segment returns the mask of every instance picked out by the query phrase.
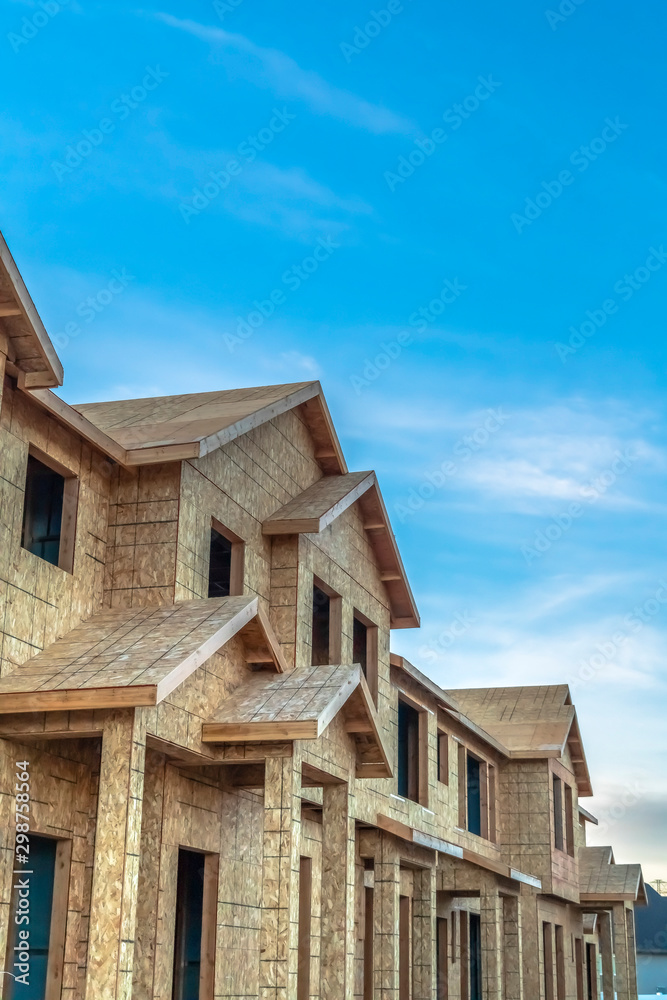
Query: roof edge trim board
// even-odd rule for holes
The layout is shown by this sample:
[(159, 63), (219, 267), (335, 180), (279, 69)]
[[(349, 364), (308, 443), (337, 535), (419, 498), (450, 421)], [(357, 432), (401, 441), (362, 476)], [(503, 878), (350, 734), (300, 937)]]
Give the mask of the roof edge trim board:
[(66, 689), (60, 689), (42, 692), (38, 691), (3, 693), (0, 697), (0, 714), (66, 711), (81, 709), (108, 708), (153, 707), (158, 703), (157, 685), (130, 685), (123, 688), (109, 687)]
[(380, 829), (410, 843), (456, 857), (503, 876), (532, 886), (541, 889), (542, 885), (541, 880), (511, 868), (502, 862), (498, 862), (470, 850), (442, 840), (380, 813), (376, 817), (376, 826)]
[(228, 743), (286, 741), (292, 741), (300, 739), (315, 739), (319, 736), (317, 720), (294, 721), (289, 722), (261, 721), (246, 723), (226, 723), (206, 722), (202, 724), (202, 743)]
[[(18, 269), (4, 237), (0, 233), (0, 260), (6, 272), (23, 315), (34, 334), (49, 375), (46, 380), (49, 385), (62, 385), (64, 374), (63, 367)], [(31, 373), (34, 377), (39, 373)], [(33, 385), (37, 387), (33, 377)]]
[[(262, 532), (266, 535), (305, 533), (319, 533), (330, 524), (346, 510), (372, 486), (376, 484), (375, 472), (370, 471), (364, 474), (364, 478), (349, 489), (348, 492), (319, 515), (311, 517), (299, 518), (290, 518), (288, 508), (295, 505), (295, 501), (300, 501), (313, 487), (308, 488), (273, 514), (262, 526)], [(325, 476), (312, 485), (318, 487), (337, 478)]]
[(594, 825), (599, 825), (598, 819), (591, 813), (579, 804), (578, 809), (579, 814), (583, 816), (586, 820)]
[(173, 461), (181, 461), (200, 457), (200, 443), (191, 443), (154, 446), (147, 448), (133, 448), (127, 450), (127, 465), (133, 467)]
[(61, 422), (122, 466), (127, 467), (131, 464), (127, 451), (84, 416), (47, 388), (39, 388), (30, 390), (25, 389), (26, 395)]
[(249, 604), (235, 615), (219, 629), (191, 655), (185, 659), (165, 678), (157, 686), (157, 703), (161, 702), (191, 675), (199, 666), (205, 662), (249, 622), (257, 615), (259, 601), (255, 597)]
[(220, 431), (199, 440), (199, 457), (203, 457), (233, 440), (242, 434), (258, 427), (277, 416), (288, 411), (320, 394), (322, 390), (319, 382), (315, 381), (296, 391), (280, 399), (268, 404)]

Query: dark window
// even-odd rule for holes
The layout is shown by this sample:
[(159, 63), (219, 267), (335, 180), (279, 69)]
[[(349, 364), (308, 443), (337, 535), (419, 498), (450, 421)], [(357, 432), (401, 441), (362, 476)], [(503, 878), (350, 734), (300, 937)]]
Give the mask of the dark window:
[(366, 886), (364, 890), (364, 932), (363, 955), (363, 1000), (373, 1000), (374, 992), (374, 888)]
[(586, 943), (586, 972), (587, 1000), (597, 1000), (598, 996), (597, 969), (597, 964), (596, 947), (594, 943)]
[(359, 663), (366, 678), (368, 678), (368, 645), (367, 640), (368, 634), (368, 630), (365, 624), (356, 617), (353, 618), (353, 663)]
[(478, 759), (468, 753), (467, 758), (467, 827), (468, 831), (479, 836), (482, 836), (482, 823), (481, 786), (480, 782), (481, 776), (481, 765)]
[(398, 795), (417, 801), (419, 796), (419, 712), (405, 702), (398, 700), (398, 759), (397, 763)]
[(448, 784), (449, 780), (449, 738), (447, 733), (439, 732), (437, 739), (437, 771), (438, 779), (441, 783)]
[(570, 785), (564, 784), (565, 808), (565, 848), (568, 854), (574, 857), (575, 853), (574, 828), (573, 799), (573, 791)]
[(325, 665), (330, 663), (329, 644), (330, 620), (330, 597), (315, 584), (313, 590), (312, 642), (312, 665)]
[(436, 989), (436, 994), (437, 1000), (448, 1000), (449, 995), (448, 986), (448, 973), (449, 969), (448, 954), (448, 920), (445, 918), (436, 918), (436, 968), (437, 972)]
[(208, 598), (229, 596), (231, 592), (232, 541), (212, 527), (210, 542), (209, 583)]
[(555, 848), (559, 850), (564, 850), (563, 821), (563, 802), (562, 783), (560, 778), (555, 775), (553, 777), (553, 797), (554, 819), (554, 838)]
[[(14, 975), (19, 975), (27, 970), (13, 967), (18, 955), (15, 949), (22, 939), (18, 936), (22, 929), (29, 929), (29, 984), (17, 983), (8, 975), (3, 977), (5, 1000), (42, 1000), (46, 991), (48, 958), (50, 939), (57, 841), (29, 834), (29, 867), (31, 874), (16, 876), (29, 882), (29, 926), (22, 924), (17, 926), (12, 918), (10, 925), (8, 959), (5, 968)], [(12, 896), (11, 913), (18, 913), (19, 899), (16, 888)]]
[(482, 966), (481, 943), (481, 919), (479, 914), (470, 913), (470, 938), (469, 943), (470, 965), (470, 1000), (482, 1000)]
[(205, 855), (187, 850), (179, 849), (178, 866), (174, 960), (173, 1000), (199, 1000), (200, 990), (201, 954), (204, 890)]
[(57, 567), (59, 563), (65, 478), (44, 464), (32, 455), (28, 455), (23, 518), (22, 547)]

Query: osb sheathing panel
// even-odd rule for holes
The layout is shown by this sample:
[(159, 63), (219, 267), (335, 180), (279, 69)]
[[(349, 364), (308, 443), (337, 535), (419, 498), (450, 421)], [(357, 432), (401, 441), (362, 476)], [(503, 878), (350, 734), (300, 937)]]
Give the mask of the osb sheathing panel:
[(245, 541), (244, 584), (247, 592), (255, 593), (269, 604), (271, 561), (271, 539), (262, 534), (262, 523), (268, 516), (323, 475), (314, 456), (314, 445), (307, 427), (296, 410), (282, 415), (202, 458), (184, 462), (178, 541), (177, 572), (178, 599), (207, 596), (211, 517), (215, 518)]
[(146, 604), (173, 603), (176, 571), (176, 553), (181, 466), (178, 462), (163, 465), (141, 467), (136, 470), (116, 468), (112, 481), (109, 516), (109, 549), (105, 579), (105, 605), (113, 607), (134, 607)]
[[(4, 675), (39, 651), (101, 605), (106, 554), (110, 463), (76, 435), (67, 430), (37, 406), (23, 392), (7, 389), (4, 395), (0, 424), (0, 675)], [(74, 554), (74, 572), (70, 574), (46, 562), (21, 547), (25, 478), (30, 443), (49, 455), (79, 478), (80, 483)]]
[(141, 711), (108, 711), (105, 720), (102, 742), (97, 820), (95, 835), (95, 860), (91, 901), (92, 922), (90, 927), (86, 981), (86, 996), (101, 996), (114, 1000), (129, 997), (131, 992), (138, 883), (145, 752), (145, 722)]
[(212, 656), (155, 708), (146, 710), (147, 730), (151, 734), (186, 748), (211, 756), (211, 749), (203, 745), (201, 739), (201, 728), (203, 723), (211, 718), (219, 704), (250, 676), (250, 670), (245, 662), (243, 640), (240, 636), (235, 636), (217, 653)]
[(50, 745), (49, 751), (32, 745), (2, 740), (0, 744), (0, 954), (4, 955), (7, 935), (14, 864), (14, 802), (17, 761), (28, 761), (30, 778), (30, 826), (32, 832), (68, 841), (72, 843), (62, 984), (62, 1000), (83, 1000), (83, 980), (86, 968), (86, 948), (90, 908), (90, 893), (94, 852), (90, 834), (96, 810), (96, 772), (99, 766), (98, 746), (89, 742), (67, 741)]

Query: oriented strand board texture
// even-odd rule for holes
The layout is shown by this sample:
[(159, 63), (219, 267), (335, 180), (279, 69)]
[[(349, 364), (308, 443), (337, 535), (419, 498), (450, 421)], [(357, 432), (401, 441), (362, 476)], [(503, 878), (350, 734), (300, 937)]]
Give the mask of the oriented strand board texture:
[(192, 601), (153, 607), (103, 610), (75, 628), (5, 678), (0, 679), (0, 711), (3, 693), (67, 690), (89, 688), (118, 688), (149, 685), (159, 686), (184, 667), (191, 673), (197, 660), (204, 659), (206, 649), (222, 642), (248, 621), (253, 599), (246, 597), (227, 597), (203, 601)]
[(589, 846), (579, 850), (580, 889), (582, 893), (604, 897), (607, 894), (629, 894), (634, 898), (638, 891), (642, 874), (640, 865), (619, 865), (614, 863), (611, 848)]
[[(0, 942), (6, 932), (11, 875), (12, 761), (30, 752), (38, 795), (37, 820), (74, 844), (62, 995), (71, 1000), (171, 1000), (179, 847), (218, 856), (219, 864), (216, 913), (215, 1000), (294, 1000), (297, 982), (299, 857), (313, 858), (310, 999), (363, 997), (365, 888), (374, 891), (372, 970), (376, 1000), (399, 1000), (399, 897), (409, 900), (409, 976), (413, 1000), (434, 1000), (436, 915), (448, 921), (448, 1000), (464, 1000), (466, 923), (474, 912), (481, 918), (485, 996), (491, 1000), (539, 1000), (543, 973), (542, 923), (563, 927), (566, 944), (583, 935), (578, 858), (554, 850), (552, 774), (576, 787), (577, 751), (571, 744), (557, 760), (509, 758), (492, 734), (517, 753), (554, 751), (574, 715), (563, 687), (463, 693), (462, 709), (472, 723), (443, 709), (437, 685), (390, 664), (390, 600), (361, 501), (356, 501), (318, 534), (266, 537), (261, 526), (305, 492), (328, 490), (303, 406), (275, 415), (201, 458), (125, 470), (112, 465), (6, 383), (1, 425), (0, 603), (3, 674), (41, 653), (0, 688), (51, 664), (40, 683), (141, 684), (203, 649), (222, 605), (207, 600), (211, 522), (219, 521), (245, 542), (243, 596), (229, 599), (240, 606), (255, 598), (270, 618), (293, 674), (253, 674), (246, 660), (246, 639), (237, 632), (151, 709), (25, 713), (1, 718)], [(409, 699), (421, 712), (420, 802), (398, 795), (397, 778), (356, 778), (365, 733), (349, 733), (352, 710), (334, 712), (317, 739), (270, 744), (209, 745), (202, 742), (202, 725), (219, 714), (246, 712), (249, 718), (314, 718), (345, 685), (348, 667), (311, 670), (313, 577), (340, 597), (340, 664), (352, 663), (355, 611), (378, 627), (378, 725), (392, 765), (398, 761), (398, 696)], [(81, 481), (74, 574), (67, 575), (20, 548), (23, 479), (29, 441), (78, 474)], [(179, 441), (220, 426), (220, 393), (209, 398), (149, 401), (128, 408), (100, 405), (95, 417), (127, 442), (156, 445), (173, 433)], [(496, 770), (496, 839), (477, 836), (459, 826), (460, 746)], [(628, 945), (630, 903), (613, 902), (619, 996), (626, 1000), (633, 984), (633, 957)], [(628, 886), (617, 867), (583, 859), (588, 885)], [(566, 1000), (576, 999), (574, 952), (566, 948)], [(606, 970), (611, 967), (611, 936), (601, 918), (598, 943)], [(452, 845), (441, 852), (411, 841), (412, 830)], [(542, 893), (510, 876), (510, 866), (542, 880)], [(239, 397), (224, 419), (243, 419), (252, 403)], [(438, 773), (438, 742), (446, 734), (447, 773)], [(100, 622), (114, 623), (125, 634), (97, 633)], [(584, 847), (585, 829), (575, 821), (576, 848)], [(386, 817), (394, 833), (379, 828), (378, 815)], [(194, 600), (187, 614), (172, 605)]]
[(278, 403), (287, 396), (310, 385), (303, 383), (216, 391), (212, 392), (96, 403), (79, 404), (74, 408), (125, 448), (150, 448), (197, 441), (226, 430), (264, 408)]
[(180, 463), (166, 465), (145, 467), (136, 470), (127, 470), (117, 467), (111, 483), (109, 521), (109, 546), (105, 575), (105, 605), (112, 607), (136, 607), (147, 604), (169, 603), (174, 601), (176, 550), (180, 488)]
[[(0, 675), (5, 675), (37, 653), (101, 606), (108, 533), (108, 513), (111, 466), (107, 459), (48, 415), (6, 380), (0, 418)], [(74, 556), (74, 572), (70, 574), (46, 562), (21, 547), (25, 478), (29, 445), (35, 446), (79, 477), (80, 485)]]

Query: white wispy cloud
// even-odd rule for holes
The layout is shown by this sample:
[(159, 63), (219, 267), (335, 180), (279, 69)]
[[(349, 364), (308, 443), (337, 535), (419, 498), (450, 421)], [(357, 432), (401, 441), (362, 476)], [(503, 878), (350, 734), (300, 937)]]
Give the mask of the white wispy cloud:
[(166, 13), (158, 13), (157, 17), (165, 24), (188, 33), (216, 47), (221, 59), (234, 59), (234, 68), (252, 82), (272, 89), (276, 95), (284, 99), (296, 99), (304, 102), (315, 113), (331, 117), (375, 134), (412, 134), (416, 128), (410, 121), (390, 110), (367, 101), (350, 92), (331, 85), (316, 72), (303, 69), (287, 54), (279, 50), (260, 46), (245, 36), (187, 19), (181, 19)]

